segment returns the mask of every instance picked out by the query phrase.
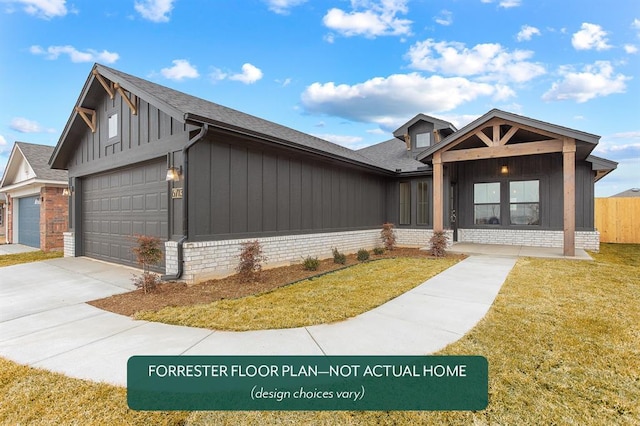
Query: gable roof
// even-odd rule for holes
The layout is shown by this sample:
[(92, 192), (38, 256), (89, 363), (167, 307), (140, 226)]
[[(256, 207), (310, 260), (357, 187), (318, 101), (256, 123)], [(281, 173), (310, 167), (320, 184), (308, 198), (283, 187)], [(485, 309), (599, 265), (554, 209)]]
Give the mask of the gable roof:
[(627, 190), (611, 196), (609, 197), (640, 197), (640, 188), (632, 188)]
[[(353, 163), (386, 171), (394, 169), (370, 159), (350, 149), (308, 134), (199, 98), (96, 63), (90, 74), (76, 105), (81, 105), (95, 79), (93, 69), (111, 81), (119, 84), (126, 90), (150, 103), (182, 123), (191, 122), (206, 123), (212, 126), (250, 135), (285, 145), (322, 155), (334, 157)], [(74, 110), (49, 161), (53, 167), (63, 168), (64, 164), (57, 159), (63, 151), (62, 146), (75, 120), (80, 119)]]
[(54, 170), (49, 167), (48, 161), (54, 149), (53, 146), (42, 145), (23, 142), (15, 142), (2, 178), (0, 183), (0, 187), (4, 187), (8, 178), (16, 173), (17, 162), (21, 157), (26, 161), (34, 172), (34, 177), (28, 180), (55, 181), (64, 184), (68, 183), (68, 173), (64, 170)]
[(422, 160), (430, 158), (436, 152), (442, 149), (473, 132), (479, 128), (484, 124), (495, 118), (506, 120), (514, 123), (536, 128), (544, 131), (576, 139), (576, 141), (584, 142), (590, 146), (586, 151), (590, 152), (599, 142), (600, 136), (553, 124), (497, 109), (493, 109), (488, 112), (449, 136), (445, 138), (440, 142), (430, 147), (418, 155), (417, 159)]
[(393, 132), (394, 137), (401, 139), (403, 139), (405, 134), (408, 134), (409, 128), (419, 121), (424, 121), (429, 122), (434, 124), (434, 130), (450, 129), (453, 133), (457, 131), (456, 127), (450, 122), (420, 113), (399, 128)]

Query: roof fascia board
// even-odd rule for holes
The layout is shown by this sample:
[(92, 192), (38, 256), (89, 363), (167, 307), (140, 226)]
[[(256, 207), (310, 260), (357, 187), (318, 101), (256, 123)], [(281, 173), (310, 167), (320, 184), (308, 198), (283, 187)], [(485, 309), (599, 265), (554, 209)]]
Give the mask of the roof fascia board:
[(16, 151), (20, 152), (24, 159), (24, 155), (15, 142), (5, 168), (2, 179), (0, 182), (0, 188), (4, 188), (5, 182), (10, 172), (10, 169), (14, 168), (13, 164), (14, 158)]
[(68, 187), (68, 182), (66, 181), (50, 180), (33, 178), (28, 180), (0, 188), (0, 192), (4, 193), (8, 193), (13, 191), (19, 189), (30, 186), (38, 185), (45, 186), (53, 186)]
[(395, 175), (393, 171), (367, 163), (354, 160), (332, 154), (326, 151), (320, 150), (297, 144), (293, 142), (256, 132), (254, 132), (225, 123), (201, 117), (190, 113), (186, 113), (184, 118), (189, 121), (209, 124), (211, 127), (237, 134), (258, 138), (267, 142), (305, 152), (353, 165), (387, 175)]
[(570, 137), (580, 141), (586, 142), (591, 144), (595, 147), (599, 141), (600, 136), (560, 126), (496, 109), (492, 110), (463, 127), (463, 128), (444, 139), (438, 144), (434, 145), (417, 156), (420, 161), (428, 157), (457, 140), (480, 128), (484, 124), (495, 118), (521, 125), (531, 127), (562, 136)]
[(168, 114), (182, 123), (186, 121), (185, 113), (162, 101), (137, 86), (133, 83), (113, 73), (108, 69), (96, 63), (96, 71), (104, 77), (115, 83), (119, 83), (123, 88), (139, 98), (141, 98), (156, 107), (160, 110)]

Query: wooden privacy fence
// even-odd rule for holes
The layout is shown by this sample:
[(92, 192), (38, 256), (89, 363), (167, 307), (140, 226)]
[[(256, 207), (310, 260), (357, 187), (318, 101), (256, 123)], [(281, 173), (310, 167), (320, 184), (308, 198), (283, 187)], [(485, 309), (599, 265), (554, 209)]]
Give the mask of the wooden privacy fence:
[(640, 197), (615, 197), (611, 198), (595, 198), (595, 227), (600, 233), (600, 241), (614, 243), (640, 243)]

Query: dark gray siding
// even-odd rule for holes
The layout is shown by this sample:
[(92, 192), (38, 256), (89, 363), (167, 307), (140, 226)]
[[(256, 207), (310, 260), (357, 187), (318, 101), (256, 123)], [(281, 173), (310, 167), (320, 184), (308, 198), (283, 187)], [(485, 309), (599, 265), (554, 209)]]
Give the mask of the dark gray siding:
[(342, 166), (336, 163), (324, 162), (289, 151), (268, 149), (263, 145), (253, 144), (229, 136), (219, 137), (212, 135), (206, 140), (200, 141), (190, 149), (189, 208), (190, 240), (196, 241), (302, 233), (364, 229), (381, 226), (385, 219), (386, 207), (385, 178)]
[[(457, 182), (459, 193), (459, 208), (458, 213), (459, 227), (464, 228), (477, 227), (473, 223), (473, 183), (492, 182), (503, 182), (501, 189), (501, 198), (502, 202), (501, 215), (503, 219), (509, 217), (509, 205), (508, 182), (514, 180), (540, 180), (540, 226), (529, 226), (520, 228), (527, 229), (542, 229), (563, 230), (563, 191), (562, 154), (545, 154), (511, 158), (471, 161), (458, 163), (457, 176), (453, 177)], [(593, 210), (594, 206), (593, 191), (593, 173), (590, 169), (589, 164), (583, 161), (578, 161), (576, 167), (576, 230), (593, 230)], [(502, 165), (507, 165), (510, 173), (503, 175), (500, 171)], [(515, 225), (504, 225), (511, 229), (518, 229)], [(449, 213), (445, 212), (445, 218)]]
[[(101, 87), (94, 87), (90, 93), (91, 97), (85, 101), (85, 107), (95, 109), (97, 116), (97, 131), (94, 133), (78, 118), (74, 126), (73, 137), (78, 141), (67, 165), (70, 176), (81, 176), (152, 159), (180, 149), (187, 139), (187, 132), (184, 124), (166, 114), (142, 99), (138, 99), (137, 104), (138, 108), (137, 115), (133, 115), (118, 92), (112, 101)], [(108, 117), (115, 113), (118, 115), (117, 137), (108, 138)]]

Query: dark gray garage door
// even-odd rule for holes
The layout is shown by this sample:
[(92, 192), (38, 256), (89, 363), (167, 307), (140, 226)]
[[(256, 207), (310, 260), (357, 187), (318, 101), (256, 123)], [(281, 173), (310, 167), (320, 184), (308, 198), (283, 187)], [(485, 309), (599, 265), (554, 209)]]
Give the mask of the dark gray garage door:
[(33, 247), (40, 248), (40, 197), (37, 196), (20, 198), (18, 208), (18, 243)]
[[(134, 255), (131, 250), (135, 243), (135, 235), (148, 235), (160, 237), (164, 242), (167, 238), (167, 208), (168, 202), (166, 176), (166, 164), (163, 160), (150, 163), (144, 163), (131, 168), (120, 169), (85, 178), (82, 183), (82, 241), (84, 255), (95, 258), (118, 263), (137, 266)], [(164, 243), (160, 246), (164, 251)]]

